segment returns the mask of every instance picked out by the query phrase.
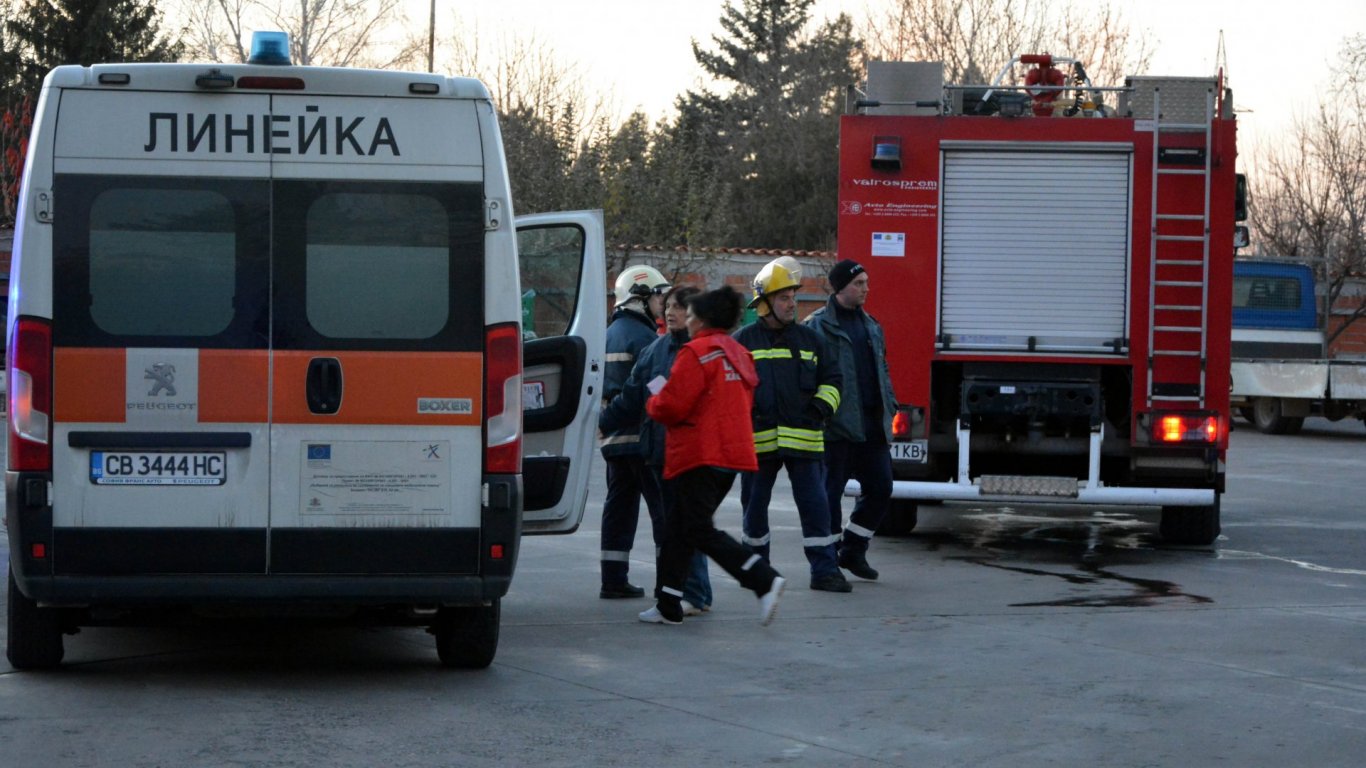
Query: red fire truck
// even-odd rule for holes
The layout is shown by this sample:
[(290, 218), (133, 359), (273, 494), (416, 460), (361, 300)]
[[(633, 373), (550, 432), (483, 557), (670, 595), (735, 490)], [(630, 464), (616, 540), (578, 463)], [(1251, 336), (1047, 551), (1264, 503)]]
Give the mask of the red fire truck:
[(900, 408), (894, 421), (892, 529), (915, 526), (917, 505), (944, 501), (1160, 506), (1162, 538), (1173, 543), (1208, 545), (1218, 536), (1228, 436), (1231, 293), (1235, 203), (1242, 186), (1235, 180), (1236, 130), (1228, 92), (1218, 78), (1129, 77), (1123, 87), (1094, 87), (1077, 61), (1043, 54), (1017, 57), (990, 86), (943, 86), (937, 64), (877, 63), (871, 68), (867, 93), (841, 121), (839, 253), (864, 263), (874, 285), (868, 308), (885, 326), (891, 374)]

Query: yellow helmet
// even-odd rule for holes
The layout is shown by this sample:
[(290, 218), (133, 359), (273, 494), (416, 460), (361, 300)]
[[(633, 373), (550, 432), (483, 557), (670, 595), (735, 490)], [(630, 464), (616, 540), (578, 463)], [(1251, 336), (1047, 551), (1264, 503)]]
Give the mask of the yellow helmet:
[(802, 275), (800, 263), (792, 256), (782, 256), (766, 264), (756, 276), (752, 284), (754, 296), (748, 306), (756, 308), (758, 316), (767, 316), (771, 310), (767, 301), (761, 302), (765, 297), (786, 289), (800, 287)]
[(656, 268), (646, 265), (632, 265), (622, 270), (615, 281), (614, 290), (616, 304), (621, 305), (636, 297), (647, 299), (651, 294), (667, 290), (670, 286), (668, 281)]

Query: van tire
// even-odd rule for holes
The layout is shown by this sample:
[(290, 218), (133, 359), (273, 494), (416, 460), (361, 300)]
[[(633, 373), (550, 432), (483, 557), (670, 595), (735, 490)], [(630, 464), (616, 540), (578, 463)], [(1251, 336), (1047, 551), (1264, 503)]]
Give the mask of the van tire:
[(495, 599), (487, 606), (448, 608), (440, 608), (432, 631), (435, 636), (438, 655), (443, 666), (452, 668), (475, 669), (487, 668), (495, 658), (499, 637), (500, 615), (500, 600)]
[(1190, 546), (1207, 546), (1213, 544), (1221, 532), (1220, 515), (1220, 494), (1216, 493), (1214, 505), (1195, 507), (1182, 507), (1166, 506), (1162, 508), (1159, 528), (1161, 536), (1165, 543)]
[(909, 535), (918, 524), (918, 511), (917, 502), (903, 499), (891, 499), (885, 517), (876, 530), (876, 535), (897, 537)]
[(63, 633), (60, 614), (57, 609), (39, 607), (35, 601), (22, 594), (18, 587), (12, 572), (8, 573), (7, 622), (7, 643), (6, 654), (10, 664), (16, 669), (49, 669), (59, 666), (64, 656)]
[(1253, 422), (1258, 431), (1268, 434), (1298, 434), (1302, 428), (1304, 419), (1300, 417), (1289, 417), (1282, 415), (1282, 404), (1278, 398), (1255, 398), (1253, 405)]

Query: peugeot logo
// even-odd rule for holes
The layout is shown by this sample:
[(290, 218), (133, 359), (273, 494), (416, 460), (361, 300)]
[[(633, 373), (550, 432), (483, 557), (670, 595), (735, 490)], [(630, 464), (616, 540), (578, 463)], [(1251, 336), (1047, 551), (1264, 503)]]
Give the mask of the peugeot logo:
[(167, 397), (176, 397), (176, 390), (174, 386), (175, 372), (175, 366), (167, 363), (156, 363), (145, 370), (144, 379), (155, 381), (148, 395), (155, 396), (164, 389)]

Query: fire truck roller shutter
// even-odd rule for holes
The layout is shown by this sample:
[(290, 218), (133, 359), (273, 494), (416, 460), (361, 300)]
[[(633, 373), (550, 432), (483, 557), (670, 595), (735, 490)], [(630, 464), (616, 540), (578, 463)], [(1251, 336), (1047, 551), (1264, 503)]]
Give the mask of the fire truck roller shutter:
[(1115, 341), (1126, 336), (1127, 320), (1131, 149), (1127, 147), (1113, 151), (1020, 151), (1012, 149), (945, 149), (944, 158), (940, 334), (950, 348), (1050, 352), (1125, 352)]

